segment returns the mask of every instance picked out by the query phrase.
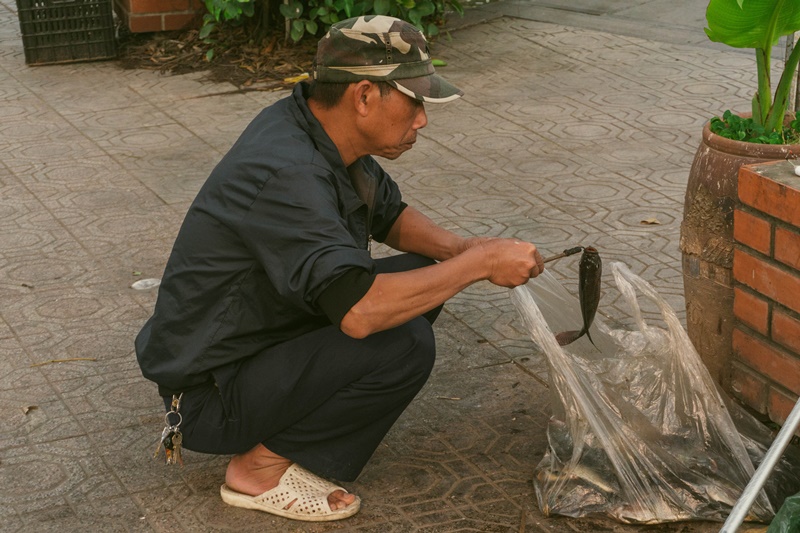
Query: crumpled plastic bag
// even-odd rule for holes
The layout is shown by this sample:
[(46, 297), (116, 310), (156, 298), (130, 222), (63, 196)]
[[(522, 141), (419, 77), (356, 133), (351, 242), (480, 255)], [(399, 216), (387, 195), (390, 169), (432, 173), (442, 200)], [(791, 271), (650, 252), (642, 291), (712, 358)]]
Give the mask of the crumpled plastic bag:
[[(534, 482), (539, 506), (545, 515), (556, 514), (577, 517), (600, 513), (624, 523), (648, 524), (696, 519), (724, 522), (773, 440), (769, 430), (719, 391), (696, 352), (674, 311), (655, 290), (621, 263), (611, 263), (614, 278), (637, 326), (632, 330), (612, 330), (597, 318), (590, 331), (597, 348), (585, 336), (568, 346), (560, 347), (553, 334), (581, 327), (579, 303), (548, 272), (511, 291), (511, 297), (533, 339), (548, 359), (552, 414), (547, 433), (549, 447), (535, 471)], [(783, 498), (800, 490), (800, 458), (789, 448), (750, 510), (747, 520), (769, 522)], [(667, 328), (649, 325), (644, 319), (636, 292), (646, 297), (660, 313)]]

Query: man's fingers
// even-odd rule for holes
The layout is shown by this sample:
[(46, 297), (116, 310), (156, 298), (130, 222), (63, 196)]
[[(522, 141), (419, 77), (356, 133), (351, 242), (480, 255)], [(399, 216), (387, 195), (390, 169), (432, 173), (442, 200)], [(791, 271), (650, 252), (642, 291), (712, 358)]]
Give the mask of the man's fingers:
[(542, 257), (537, 247), (533, 244), (533, 259), (535, 263), (533, 267), (530, 272), (530, 277), (536, 277), (544, 271), (544, 262)]

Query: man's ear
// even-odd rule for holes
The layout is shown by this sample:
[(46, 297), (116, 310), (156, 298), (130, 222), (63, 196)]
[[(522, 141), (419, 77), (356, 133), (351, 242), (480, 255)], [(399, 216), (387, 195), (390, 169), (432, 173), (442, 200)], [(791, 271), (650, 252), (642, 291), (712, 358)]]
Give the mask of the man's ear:
[(355, 109), (358, 114), (362, 116), (366, 116), (368, 109), (368, 105), (376, 88), (376, 86), (371, 81), (363, 80), (354, 84), (354, 88), (352, 96)]

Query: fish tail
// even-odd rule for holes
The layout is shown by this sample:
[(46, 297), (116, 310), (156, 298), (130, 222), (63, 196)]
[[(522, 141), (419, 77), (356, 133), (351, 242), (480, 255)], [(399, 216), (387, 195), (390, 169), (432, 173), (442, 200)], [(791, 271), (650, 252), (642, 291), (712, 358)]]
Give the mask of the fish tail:
[(555, 336), (557, 341), (560, 346), (565, 346), (575, 341), (582, 336), (588, 332), (584, 329), (579, 330), (567, 331), (559, 333)]
[(586, 332), (586, 334), (589, 340), (595, 348), (599, 349), (592, 339), (589, 331), (587, 327)]

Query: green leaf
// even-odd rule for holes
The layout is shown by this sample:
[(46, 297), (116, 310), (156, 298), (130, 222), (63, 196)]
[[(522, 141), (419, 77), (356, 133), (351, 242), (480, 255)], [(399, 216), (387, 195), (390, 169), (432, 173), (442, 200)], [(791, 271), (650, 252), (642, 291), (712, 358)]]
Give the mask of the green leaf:
[(751, 48), (768, 50), (778, 42), (779, 38), (800, 30), (800, 2), (795, 0), (710, 0), (706, 13), (708, 27), (704, 29), (710, 40), (739, 48)]
[(462, 4), (457, 0), (449, 0), (448, 4), (449, 4), (452, 9), (457, 13), (462, 16), (464, 15), (464, 10)]
[(354, 0), (345, 0), (344, 5), (344, 10), (348, 17), (352, 17), (353, 10), (354, 4)]
[(290, 19), (297, 19), (302, 15), (303, 11), (303, 6), (301, 2), (295, 0), (286, 4), (281, 4), (279, 7), (280, 12), (285, 18)]
[(316, 34), (318, 28), (317, 23), (311, 20), (307, 20), (305, 24), (305, 28), (306, 32), (312, 35)]
[(213, 59), (214, 55), (214, 49), (212, 48), (213, 49), (209, 49), (205, 55), (206, 60), (210, 62)]
[(214, 30), (216, 25), (212, 22), (213, 23), (205, 23), (201, 28), (198, 33), (198, 37), (204, 41)]
[(225, 6), (223, 13), (223, 18), (226, 20), (237, 20), (242, 13), (242, 9), (237, 3), (233, 2), (228, 2)]
[(417, 3), (415, 7), (412, 11), (416, 12), (416, 14), (423, 18), (434, 13), (435, 11), (435, 6), (432, 1), (427, 0), (423, 0), (422, 2)]
[(379, 15), (388, 15), (390, 8), (390, 0), (375, 0), (373, 7), (375, 13)]
[(294, 42), (298, 42), (302, 39), (304, 32), (302, 25), (300, 29), (296, 28), (293, 23), (290, 33), (290, 37)]
[[(447, 65), (446, 61), (439, 59), (432, 59), (432, 65), (435, 67), (443, 67), (447, 66)], [(429, 24), (429, 28), (430, 30), (430, 26)]]

